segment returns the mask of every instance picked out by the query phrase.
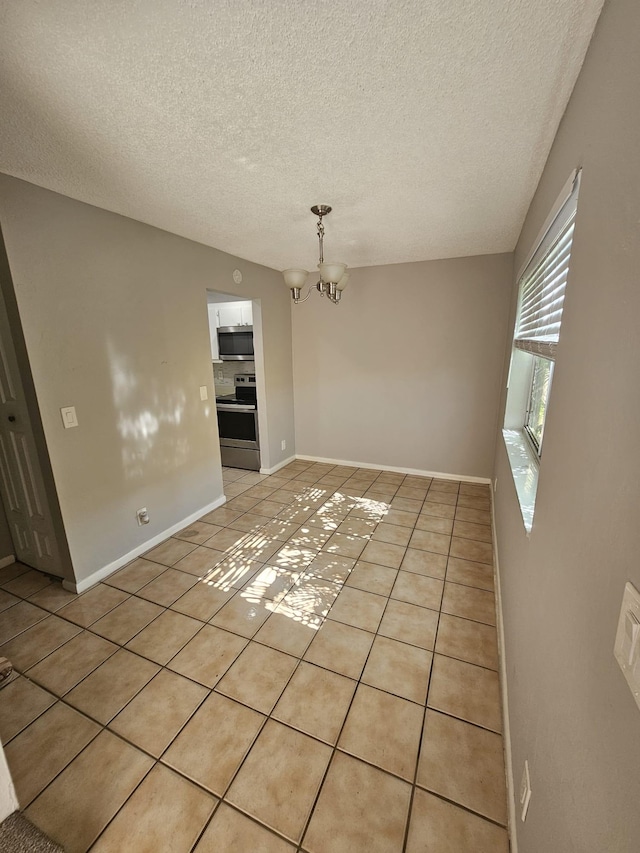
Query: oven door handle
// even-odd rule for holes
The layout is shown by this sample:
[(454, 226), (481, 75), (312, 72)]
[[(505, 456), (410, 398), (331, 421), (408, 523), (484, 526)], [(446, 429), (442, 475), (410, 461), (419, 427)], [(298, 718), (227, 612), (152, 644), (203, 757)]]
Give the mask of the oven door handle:
[(220, 411), (234, 411), (243, 413), (250, 412), (256, 412), (256, 406), (245, 406), (234, 404), (217, 404), (216, 408)]

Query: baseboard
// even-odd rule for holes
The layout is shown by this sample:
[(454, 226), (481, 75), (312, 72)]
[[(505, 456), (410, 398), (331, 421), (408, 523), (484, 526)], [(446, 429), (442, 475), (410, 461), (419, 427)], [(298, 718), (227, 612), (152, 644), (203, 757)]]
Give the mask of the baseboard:
[(16, 562), (15, 557), (12, 553), (6, 557), (0, 558), (0, 569), (1, 569)]
[(500, 674), (502, 709), (503, 735), (508, 813), (508, 825), (511, 853), (517, 853), (517, 826), (516, 793), (514, 784), (508, 696), (506, 658), (499, 561), (495, 520), (495, 499), (493, 483), (491, 487), (492, 497), (492, 532), (494, 548), (494, 572), (496, 621)]
[(280, 462), (276, 465), (270, 468), (260, 468), (259, 473), (265, 475), (270, 475), (275, 473), (287, 465), (296, 460), (297, 456), (293, 455)]
[(467, 475), (428, 471), (419, 469), (398, 467), (369, 463), (303, 455), (296, 455), (295, 459), (304, 461), (315, 462), (352, 467), (386, 471), (405, 474), (449, 480), (462, 481), (472, 483), (490, 484), (492, 479)]
[(200, 518), (207, 513), (223, 505), (226, 501), (227, 496), (223, 495), (211, 503), (200, 509), (136, 547), (134, 549), (92, 573), (87, 577), (77, 581), (63, 580), (62, 586), (70, 592), (81, 593), (98, 583), (142, 554), (159, 544), (172, 535)]

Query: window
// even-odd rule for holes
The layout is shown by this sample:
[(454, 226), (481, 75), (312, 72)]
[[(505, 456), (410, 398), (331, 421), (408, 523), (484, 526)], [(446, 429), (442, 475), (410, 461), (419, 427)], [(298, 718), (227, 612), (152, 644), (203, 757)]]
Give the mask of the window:
[[(566, 287), (570, 261), (581, 172), (577, 170), (567, 184), (544, 226), (540, 237), (519, 278), (519, 294), (505, 416), (504, 434), (526, 526), (531, 529), (537, 484), (537, 465), (542, 455), (545, 424), (549, 406), (556, 353), (559, 340)], [(522, 496), (518, 482), (519, 476), (531, 494)]]

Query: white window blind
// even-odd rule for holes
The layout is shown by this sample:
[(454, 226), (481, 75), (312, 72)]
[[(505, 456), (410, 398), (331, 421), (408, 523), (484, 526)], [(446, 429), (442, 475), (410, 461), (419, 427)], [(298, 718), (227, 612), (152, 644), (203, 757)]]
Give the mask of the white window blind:
[(561, 206), (526, 267), (520, 279), (519, 305), (514, 340), (514, 345), (519, 349), (554, 360), (559, 337), (572, 243), (579, 185), (580, 172), (577, 172), (569, 196)]

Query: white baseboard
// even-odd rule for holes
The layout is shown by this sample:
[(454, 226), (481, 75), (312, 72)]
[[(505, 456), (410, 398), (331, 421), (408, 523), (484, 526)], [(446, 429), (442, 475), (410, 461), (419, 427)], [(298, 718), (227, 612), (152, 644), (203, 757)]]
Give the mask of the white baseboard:
[(508, 825), (510, 844), (510, 853), (517, 853), (518, 848), (517, 839), (517, 826), (516, 793), (514, 783), (509, 712), (504, 627), (501, 592), (500, 574), (495, 519), (495, 499), (493, 483), (491, 487), (492, 497), (492, 532), (494, 548), (494, 578), (498, 650), (499, 656), (502, 709), (503, 735), (508, 813)]
[(159, 544), (172, 535), (200, 518), (207, 513), (223, 505), (227, 501), (226, 496), (222, 495), (221, 497), (195, 512), (136, 547), (132, 550), (94, 572), (87, 577), (77, 581), (63, 580), (62, 586), (71, 592), (82, 593), (127, 564), (137, 557)]
[(491, 484), (491, 478), (478, 477), (469, 475), (456, 474), (428, 471), (419, 469), (399, 467), (353, 461), (326, 458), (303, 455), (296, 455), (296, 459), (304, 461), (315, 462), (352, 467), (386, 471), (442, 479), (461, 481), (473, 483)]
[(0, 569), (1, 569), (16, 562), (15, 557), (12, 553), (6, 557), (0, 558)]
[(270, 468), (260, 468), (259, 474), (268, 475), (276, 473), (276, 472), (292, 462), (297, 458), (294, 454), (286, 459), (280, 462), (276, 465)]

